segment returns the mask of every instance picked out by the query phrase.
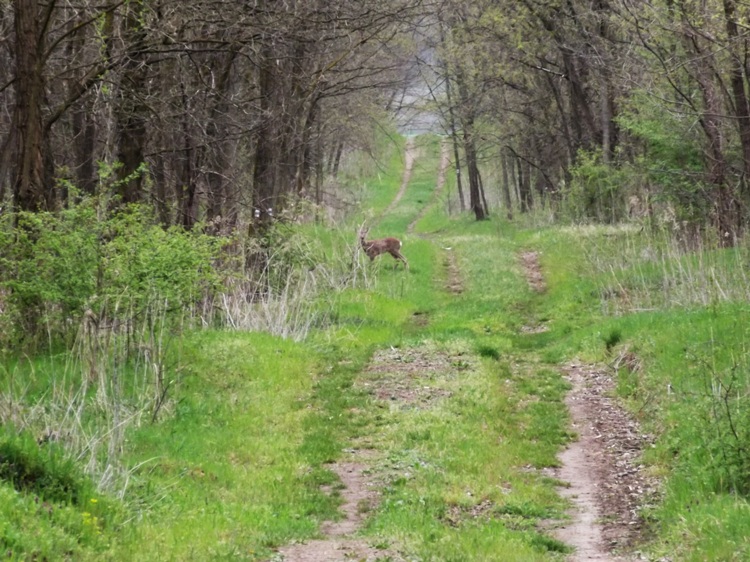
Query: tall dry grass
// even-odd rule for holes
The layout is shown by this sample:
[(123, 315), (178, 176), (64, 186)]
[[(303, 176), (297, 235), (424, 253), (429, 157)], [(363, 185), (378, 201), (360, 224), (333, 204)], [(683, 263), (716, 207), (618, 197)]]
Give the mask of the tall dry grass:
[(34, 433), (41, 445), (52, 441), (60, 443), (100, 488), (124, 497), (134, 468), (126, 465), (123, 455), (127, 432), (145, 423), (153, 422), (173, 408), (170, 391), (177, 382), (176, 373), (168, 364), (172, 339), (168, 317), (169, 303), (155, 300), (146, 309), (146, 313), (136, 316), (121, 302), (113, 306), (113, 316), (106, 318), (97, 318), (88, 313), (79, 327), (74, 347), (61, 366), (52, 361), (46, 364), (18, 363), (11, 367), (6, 366), (3, 378), (6, 382), (0, 390), (0, 422)]
[(666, 228), (653, 232), (627, 225), (618, 227), (598, 228), (596, 233), (582, 229), (579, 234), (588, 263), (598, 275), (600, 296), (605, 313), (617, 315), (640, 311), (703, 306), (725, 302), (737, 302), (750, 300), (750, 275), (748, 271), (750, 252), (747, 239), (741, 239), (733, 248), (723, 248), (711, 234), (693, 235), (688, 241), (682, 232)]
[(326, 245), (312, 234), (292, 234), (273, 244), (262, 246), (255, 241), (245, 242), (239, 254), (235, 254), (239, 274), (229, 276), (224, 289), (218, 297), (219, 321), (236, 330), (263, 331), (296, 341), (304, 340), (313, 327), (326, 325), (333, 309), (333, 300), (345, 288), (368, 287), (373, 283), (371, 268), (351, 228), (341, 228), (327, 233), (330, 237)]

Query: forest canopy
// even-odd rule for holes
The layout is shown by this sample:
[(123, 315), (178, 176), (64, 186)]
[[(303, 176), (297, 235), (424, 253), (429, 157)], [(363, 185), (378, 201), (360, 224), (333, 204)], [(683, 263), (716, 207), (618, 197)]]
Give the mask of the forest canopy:
[(432, 129), (452, 139), (459, 204), (481, 220), (497, 207), (511, 214), (545, 206), (563, 220), (613, 222), (632, 217), (676, 224), (695, 233), (709, 228), (727, 246), (746, 228), (750, 160), (750, 104), (748, 100), (748, 5), (731, 0), (690, 1), (578, 0), (522, 0), (518, 2), (438, 0), (239, 2), (170, 1), (58, 2), (15, 0), (2, 11), (0, 57), (2, 158), (0, 162), (0, 194), (15, 210), (58, 210), (75, 194), (107, 195), (118, 204), (143, 203), (153, 208), (163, 226), (207, 224), (216, 232), (231, 232), (243, 222), (267, 223), (305, 201), (332, 207), (341, 203), (335, 180), (344, 156), (354, 151), (372, 151), (374, 133), (396, 118), (406, 133), (411, 130), (407, 115), (428, 114)]

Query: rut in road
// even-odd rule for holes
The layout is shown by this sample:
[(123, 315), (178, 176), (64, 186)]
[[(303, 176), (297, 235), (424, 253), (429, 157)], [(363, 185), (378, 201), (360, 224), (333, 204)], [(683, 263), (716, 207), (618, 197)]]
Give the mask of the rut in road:
[[(553, 471), (555, 477), (566, 483), (560, 493), (574, 504), (569, 513), (571, 520), (554, 530), (555, 537), (574, 548), (570, 561), (624, 562), (637, 559), (624, 554), (638, 542), (643, 525), (638, 510), (655, 492), (657, 482), (646, 477), (637, 462), (643, 448), (648, 445), (649, 437), (643, 434), (634, 418), (612, 398), (615, 385), (610, 368), (573, 362), (563, 367), (563, 373), (572, 386), (565, 400), (570, 413), (572, 428), (578, 437), (558, 456), (561, 466)], [(519, 258), (530, 287), (537, 293), (545, 293), (546, 287), (537, 252), (523, 252)], [(524, 329), (527, 334), (544, 331), (546, 326)]]

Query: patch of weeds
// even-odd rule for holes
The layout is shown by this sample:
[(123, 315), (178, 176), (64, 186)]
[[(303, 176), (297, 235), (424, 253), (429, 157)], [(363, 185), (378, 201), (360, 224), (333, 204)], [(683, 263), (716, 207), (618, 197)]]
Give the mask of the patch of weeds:
[(480, 345), (477, 349), (477, 353), (481, 356), (487, 358), (493, 359), (497, 361), (500, 360), (501, 354), (496, 348), (485, 345)]
[(523, 502), (521, 503), (507, 503), (502, 505), (497, 508), (497, 513), (503, 515), (513, 515), (522, 517), (528, 519), (539, 519), (552, 516), (549, 509), (539, 505), (529, 502)]
[(607, 352), (610, 353), (614, 347), (622, 341), (622, 335), (621, 331), (617, 328), (612, 328), (609, 332), (603, 335), (603, 339)]
[[(703, 389), (697, 400), (694, 396), (684, 406), (690, 406), (697, 415), (693, 419), (704, 452), (696, 454), (698, 459), (709, 451), (710, 457), (701, 462), (702, 470), (711, 470), (711, 476), (715, 483), (716, 491), (735, 493), (745, 497), (750, 496), (750, 353), (746, 352), (739, 357), (732, 357), (724, 367), (717, 365), (717, 350), (711, 350), (709, 355), (695, 354), (692, 359), (703, 378)], [(700, 472), (693, 467), (694, 474)]]
[(10, 482), (18, 491), (36, 494), (48, 500), (79, 504), (94, 495), (93, 484), (84, 477), (71, 459), (67, 458), (60, 449), (51, 443), (40, 446), (28, 432), (17, 432), (10, 426), (4, 426), (0, 435), (0, 479)]
[(639, 383), (638, 371), (635, 371), (626, 366), (623, 366), (617, 369), (616, 390), (617, 395), (626, 398), (635, 399), (638, 397), (642, 390)]
[(94, 484), (59, 446), (53, 443), (38, 444), (29, 432), (18, 432), (8, 424), (0, 428), (0, 550), (6, 558), (14, 560), (102, 559), (96, 553), (108, 549), (123, 513), (123, 505), (109, 497), (96, 493)]
[(555, 552), (565, 554), (571, 553), (573, 549), (564, 543), (547, 535), (538, 533), (533, 533), (529, 538), (530, 544), (535, 547), (550, 552)]

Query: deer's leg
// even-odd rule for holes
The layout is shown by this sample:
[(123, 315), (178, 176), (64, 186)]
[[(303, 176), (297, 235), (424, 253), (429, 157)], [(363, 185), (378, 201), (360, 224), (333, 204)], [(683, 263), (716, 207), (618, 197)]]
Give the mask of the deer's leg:
[(404, 265), (406, 270), (407, 268), (408, 270), (408, 263), (406, 259), (399, 251), (395, 250), (389, 252), (395, 259), (401, 261)]

